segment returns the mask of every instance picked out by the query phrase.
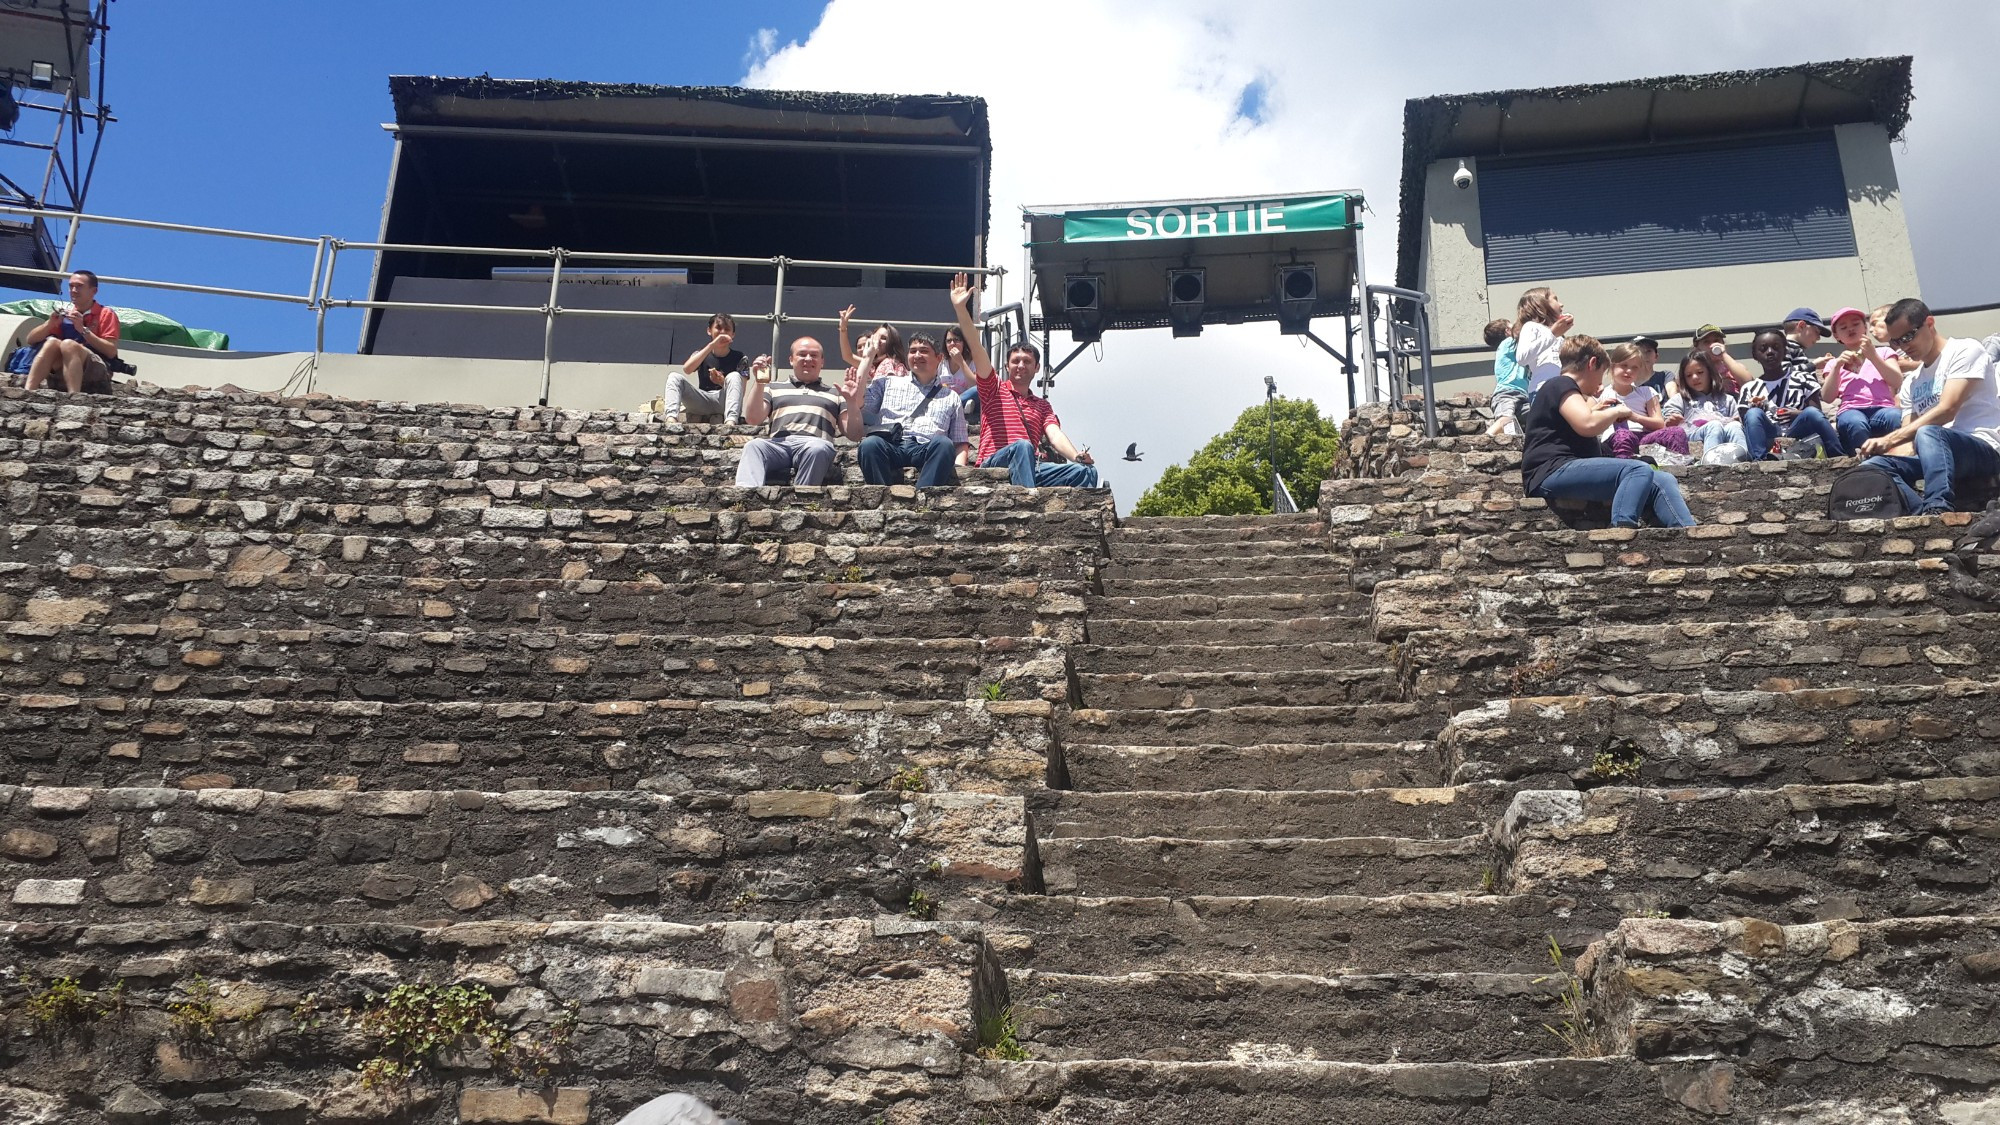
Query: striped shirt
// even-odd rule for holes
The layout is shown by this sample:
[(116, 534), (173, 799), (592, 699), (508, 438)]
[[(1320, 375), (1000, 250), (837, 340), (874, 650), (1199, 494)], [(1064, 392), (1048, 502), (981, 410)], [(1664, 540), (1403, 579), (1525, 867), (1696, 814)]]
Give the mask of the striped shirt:
[(982, 426), (977, 460), (983, 462), (994, 453), (1015, 441), (1027, 440), (1039, 447), (1046, 428), (1052, 424), (1060, 426), (1060, 422), (1047, 400), (1031, 394), (1021, 395), (1016, 393), (1010, 382), (994, 374), (977, 378)]
[(955, 444), (968, 441), (967, 427), (957, 395), (943, 382), (941, 373), (932, 384), (936, 389), (926, 406), (924, 399), (929, 388), (909, 376), (874, 378), (865, 392), (863, 419), (869, 431), (886, 430), (900, 424), (907, 437), (941, 437)]
[(834, 442), (839, 432), (837, 421), (846, 402), (837, 390), (820, 382), (808, 385), (788, 382), (772, 385), (766, 392), (770, 406), (769, 431), (771, 436), (793, 433)]

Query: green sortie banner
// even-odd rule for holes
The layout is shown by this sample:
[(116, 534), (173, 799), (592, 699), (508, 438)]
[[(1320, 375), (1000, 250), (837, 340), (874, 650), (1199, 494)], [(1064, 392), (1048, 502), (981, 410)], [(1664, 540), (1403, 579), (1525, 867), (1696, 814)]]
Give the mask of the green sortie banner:
[(1334, 196), (1282, 199), (1177, 203), (1141, 208), (1075, 211), (1064, 212), (1064, 243), (1175, 239), (1202, 237), (1264, 236), (1294, 232), (1344, 230), (1353, 226), (1347, 196)]

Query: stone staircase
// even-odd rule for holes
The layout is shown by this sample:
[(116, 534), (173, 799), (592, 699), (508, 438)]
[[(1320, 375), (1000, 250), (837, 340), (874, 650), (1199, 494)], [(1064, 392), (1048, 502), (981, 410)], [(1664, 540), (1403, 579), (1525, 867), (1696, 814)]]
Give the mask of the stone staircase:
[(11, 516), (0, 561), (0, 929), (10, 968), (0, 979), (0, 1120), (28, 1122), (605, 1122), (667, 1089), (688, 1089), (747, 1122), (857, 1125), (1395, 1121), (1974, 1125), (2000, 1119), (2000, 731), (1983, 554), (1958, 549), (1967, 516), (1834, 525), (1816, 517), (1835, 463), (1678, 470), (1702, 525), (1687, 532), (1571, 527), (1517, 491), (1518, 443), (1488, 438), (1477, 406), (1445, 403), (1442, 439), (1424, 439), (1411, 410), (1363, 410), (1316, 513), (1117, 522), (1104, 492), (1020, 489), (977, 477), (960, 489), (727, 487), (745, 430), (663, 424), (642, 415), (159, 394), (87, 402), (0, 391), (0, 466)]

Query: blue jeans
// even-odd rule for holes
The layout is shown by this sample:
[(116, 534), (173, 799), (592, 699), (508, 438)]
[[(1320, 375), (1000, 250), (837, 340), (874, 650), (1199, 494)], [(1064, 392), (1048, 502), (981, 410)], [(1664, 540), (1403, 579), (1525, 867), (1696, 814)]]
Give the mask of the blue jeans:
[(1769, 453), (1778, 436), (1794, 438), (1817, 434), (1828, 456), (1845, 456), (1846, 449), (1834, 427), (1817, 407), (1807, 407), (1798, 413), (1780, 434), (1780, 426), (1764, 408), (1752, 408), (1744, 412), (1743, 424), (1751, 460), (1763, 460)]
[(979, 418), (979, 400), (977, 385), (968, 388), (959, 395), (962, 411), (968, 423), (977, 423)]
[(1876, 406), (1861, 408), (1852, 408), (1840, 411), (1835, 418), (1835, 426), (1841, 438), (1844, 450), (1850, 454), (1858, 454), (1862, 444), (1872, 437), (1885, 436), (1901, 426), (1903, 418), (1901, 410), (1892, 406)]
[(1664, 527), (1688, 527), (1696, 524), (1682, 496), (1677, 479), (1642, 462), (1603, 457), (1570, 460), (1550, 472), (1534, 495), (1544, 499), (1610, 500), (1612, 507), (1612, 524), (1617, 527), (1639, 527), (1641, 514), (1649, 511), (1656, 523)]
[(1713, 421), (1690, 430), (1691, 439), (1702, 441), (1704, 452), (1725, 445), (1734, 444), (1748, 446), (1741, 421), (1735, 420)]
[[(1869, 458), (1864, 464), (1884, 469), (1896, 477), (1908, 506), (1913, 513), (1927, 515), (1953, 511), (1954, 488), (1957, 482), (1985, 479), (2000, 473), (2000, 452), (1976, 437), (1940, 425), (1926, 425), (1917, 430), (1914, 440), (1916, 457), (1881, 455)], [(1925, 490), (1920, 497), (1912, 485), (1920, 478)]]
[(921, 488), (950, 486), (956, 483), (954, 465), (956, 446), (942, 437), (903, 436), (899, 442), (892, 443), (886, 434), (874, 434), (866, 437), (857, 448), (857, 459), (864, 481), (872, 485), (901, 484), (901, 469), (914, 466), (919, 470), (917, 486)]
[(1094, 467), (1073, 463), (1038, 462), (1036, 444), (1021, 439), (1001, 448), (981, 462), (981, 467), (1003, 467), (1009, 470), (1012, 484), (1026, 487), (1097, 487), (1098, 475)]

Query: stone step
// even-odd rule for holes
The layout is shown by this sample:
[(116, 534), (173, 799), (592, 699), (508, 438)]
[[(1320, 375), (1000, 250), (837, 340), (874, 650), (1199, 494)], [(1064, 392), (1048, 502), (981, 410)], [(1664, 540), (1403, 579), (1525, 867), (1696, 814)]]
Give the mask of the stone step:
[(1316, 524), (1318, 519), (1316, 513), (1302, 512), (1285, 514), (1238, 514), (1185, 517), (1178, 516), (1156, 517), (1127, 516), (1120, 520), (1120, 528), (1136, 531), (1179, 528), (1222, 529), (1257, 529), (1280, 528), (1302, 524)]
[[(1390, 479), (1331, 480), (1322, 485), (1320, 508), (1327, 509), (1352, 503), (1369, 504), (1470, 500), (1518, 499), (1524, 496), (1518, 461), (1507, 468), (1455, 467), (1431, 467)], [(1670, 467), (1662, 470), (1675, 477), (1686, 497), (1726, 506), (1726, 498), (1733, 493), (1755, 493), (1781, 489), (1818, 495), (1822, 509), (1830, 479), (1854, 465), (1853, 458), (1820, 458), (1811, 460), (1771, 461), (1722, 466), (1695, 465)]]
[(183, 470), (267, 471), (361, 477), (418, 477), (434, 479), (563, 479), (601, 474), (639, 478), (685, 471), (699, 475), (715, 470), (733, 474), (738, 454), (751, 435), (661, 431), (582, 442), (545, 436), (503, 438), (476, 436), (455, 440), (427, 432), (322, 429), (276, 433), (201, 431), (172, 426), (134, 425), (42, 438), (16, 436), (22, 427), (0, 418), (0, 463), (9, 463), (8, 474), (34, 480), (91, 483)]
[(1045, 791), (1028, 795), (1029, 808), (1042, 843), (1076, 837), (1129, 837), (1156, 835), (1193, 840), (1234, 840), (1261, 837), (1348, 837), (1394, 835), (1413, 838), (1457, 838), (1481, 832), (1493, 825), (1508, 807), (1514, 788), (1488, 784), (1425, 788), (1304, 791), (1251, 791), (1216, 789), (1198, 792), (1145, 791), (1127, 792)]
[(1106, 569), (1107, 593), (1125, 590), (1128, 584), (1146, 581), (1191, 582), (1276, 578), (1311, 578), (1317, 586), (1302, 587), (1288, 582), (1275, 591), (1345, 586), (1344, 576), (1350, 566), (1346, 560), (1322, 549), (1309, 552), (1187, 556), (1119, 553)]
[(156, 420), (211, 419), (217, 428), (271, 420), (311, 422), (314, 426), (343, 422), (398, 422), (411, 427), (457, 424), (500, 432), (626, 432), (661, 426), (663, 416), (644, 412), (529, 406), (509, 406), (344, 399), (326, 395), (284, 397), (269, 393), (199, 389), (184, 390), (149, 385), (120, 389), (131, 392), (109, 397), (79, 397), (15, 387), (0, 388), (0, 416), (46, 417), (59, 424)]
[(1374, 591), (1374, 633), (1377, 640), (1396, 640), (1419, 630), (1441, 629), (1468, 634), (1484, 628), (1583, 628), (1613, 621), (1624, 624), (1730, 620), (1743, 622), (1915, 616), (1981, 610), (1985, 603), (1958, 592), (1943, 559), (1919, 559), (1872, 562), (1824, 562), (1701, 568), (1668, 567), (1597, 574), (1589, 577), (1540, 575), (1483, 576), (1470, 573), (1419, 577), (1381, 583)]
[(1348, 789), (1433, 786), (1446, 777), (1442, 759), (1433, 742), (1413, 742), (1136, 746), (1066, 742), (1061, 750), (1069, 786), (1080, 791), (1107, 792), (1149, 790), (1197, 792), (1216, 787), (1247, 790)]
[[(1252, 1045), (1240, 1061), (1168, 1062), (1113, 1060), (976, 1064), (971, 1073), (979, 1109), (997, 1124), (1063, 1121), (1142, 1121), (1149, 1125), (1202, 1125), (1215, 1122), (1256, 1122), (1260, 1125), (1322, 1125), (1327, 1122), (1393, 1122), (1397, 1125), (1600, 1125), (1613, 1120), (1680, 1125), (1709, 1121), (1664, 1092), (1662, 1075), (1629, 1058), (1547, 1059), (1492, 1064), (1399, 1062), (1366, 1064), (1302, 1060), (1276, 1050), (1260, 1051)], [(1804, 1083), (1778, 1097), (1761, 1086), (1724, 1099), (1746, 1113), (1802, 1103), (1815, 1095)], [(1877, 1089), (1872, 1097), (1853, 1101), (1856, 1122), (1900, 1120), (1903, 1103)], [(1822, 1083), (1819, 1092), (1852, 1083)], [(1056, 1106), (1053, 1117), (1032, 1105)], [(1871, 1108), (1885, 1110), (1890, 1116), (1869, 1116)], [(1791, 1117), (1795, 1121), (1842, 1119)]]
[[(1318, 896), (1336, 894), (1372, 896), (1427, 892), (1476, 893), (1494, 884), (1497, 860), (1485, 832), (1454, 839), (1413, 839), (1396, 837), (1308, 838), (1261, 838), (1230, 840), (1200, 840), (1158, 836), (1132, 837), (1070, 837), (1039, 842), (1042, 882), (1049, 893), (1094, 896), (1185, 896), (1197, 894)], [(1568, 886), (1536, 893), (1575, 894), (1585, 888)]]
[(1458, 713), (1445, 727), (1437, 741), (1456, 782), (1507, 780), (1533, 787), (1618, 785), (1775, 787), (1780, 785), (1911, 780), (1943, 776), (2000, 776), (2000, 683), (1953, 679), (1940, 684), (1751, 691), (1515, 698)]
[[(1446, 539), (1435, 550), (1398, 553), (1420, 555), (1444, 569), (1499, 574), (1565, 570), (1586, 573), (1652, 569), (1663, 566), (1697, 567), (1795, 563), (1832, 560), (1862, 562), (1948, 555), (1971, 518), (1970, 513), (1949, 513), (1934, 517), (1902, 517), (1892, 520), (1844, 521), (1800, 519), (1779, 523), (1755, 522), (1708, 524), (1685, 530), (1644, 528), (1640, 529), (1551, 530)], [(1395, 547), (1421, 546), (1421, 540), (1370, 540), (1364, 537), (1353, 542), (1379, 544), (1378, 556)]]
[(1324, 705), (1398, 701), (1402, 691), (1392, 668), (1381, 666), (1371, 669), (1264, 672), (1140, 672), (1079, 674), (1076, 680), (1083, 705), (1103, 709), (1170, 708), (1212, 708), (1264, 703), (1306, 705)]
[(25, 589), (0, 601), (0, 609), (30, 623), (288, 630), (305, 628), (508, 631), (537, 626), (587, 632), (645, 632), (721, 636), (754, 631), (768, 635), (885, 636), (924, 638), (1039, 636), (1074, 639), (1081, 632), (1082, 600), (1056, 583), (953, 584), (941, 577), (892, 583), (850, 582), (665, 583), (652, 581), (376, 577), (339, 574), (221, 574), (199, 571), (90, 568), (52, 587)]
[(1078, 673), (1101, 675), (1214, 672), (1222, 668), (1234, 673), (1286, 673), (1305, 670), (1320, 676), (1350, 671), (1369, 672), (1391, 666), (1388, 646), (1371, 641), (1346, 643), (1131, 645), (1127, 646), (1077, 645), (1068, 650)]
[(1377, 972), (1450, 972), (1473, 964), (1494, 972), (1534, 972), (1549, 969), (1552, 938), (1574, 953), (1601, 934), (1571, 926), (1568, 900), (1522, 895), (1485, 895), (1473, 888), (1460, 892), (1362, 897), (1225, 896), (1092, 898), (1058, 894), (996, 896), (989, 904), (998, 911), (983, 924), (991, 942), (1009, 967), (1073, 973), (1228, 969), (1244, 972), (1360, 973)]
[(0, 637), (0, 691), (217, 698), (230, 697), (492, 701), (713, 700), (753, 699), (767, 703), (871, 697), (892, 700), (967, 700), (999, 692), (998, 698), (1068, 700), (1062, 649), (1048, 640), (1028, 638), (846, 638), (798, 636), (569, 633), (552, 630), (404, 632), (368, 630), (209, 630), (196, 627), (43, 625), (15, 622)]
[(1114, 745), (1224, 745), (1247, 746), (1274, 743), (1314, 743), (1340, 733), (1374, 740), (1401, 741), (1434, 737), (1449, 716), (1430, 704), (1380, 703), (1321, 706), (1253, 705), (1198, 709), (1075, 710), (1063, 719), (1063, 742), (1075, 740)]
[(1783, 787), (1767, 790), (1600, 788), (1581, 793), (1531, 791), (1518, 794), (1497, 835), (1507, 859), (1497, 888), (1505, 892), (1578, 897), (1577, 922), (1608, 928), (1621, 917), (1656, 915), (1714, 920), (1750, 916), (1784, 924), (1840, 919), (2000, 913), (1994, 874), (2000, 851), (2000, 778), (1950, 778), (1914, 782)]
[[(598, 542), (530, 534), (481, 533), (473, 537), (398, 536), (375, 529), (362, 533), (196, 531), (167, 526), (144, 528), (86, 528), (27, 523), (0, 525), (8, 587), (55, 585), (96, 568), (163, 569), (256, 575), (315, 572), (424, 577), (595, 579), (617, 581), (882, 581), (915, 577), (950, 578), (959, 583), (1029, 579), (1079, 580), (1087, 576), (1099, 558), (1082, 526), (1069, 536), (1057, 522), (1049, 540), (984, 543), (923, 542), (912, 535), (888, 544), (787, 542), (758, 533), (745, 542), (706, 542), (676, 534), (664, 540)], [(758, 514), (716, 513), (723, 518)]]
[[(1273, 555), (1321, 559), (1329, 566), (1338, 559), (1325, 537), (1300, 537), (1207, 541), (1132, 542), (1119, 538), (1120, 533), (1114, 529), (1106, 535), (1112, 554), (1120, 565), (1152, 563), (1173, 560), (1183, 564), (1182, 576), (1200, 577), (1206, 574), (1228, 576), (1237, 572), (1236, 561)], [(1189, 561), (1201, 564), (1190, 568), (1186, 566)]]
[(1299, 574), (1250, 574), (1232, 577), (1134, 578), (1126, 576), (1126, 564), (1113, 561), (1102, 570), (1099, 585), (1106, 600), (1122, 598), (1154, 598), (1166, 596), (1205, 596), (1223, 598), (1251, 595), (1318, 595), (1350, 589), (1346, 570), (1325, 567)]
[(1398, 972), (1333, 976), (1221, 971), (1155, 971), (1116, 975), (1087, 975), (1021, 970), (1009, 973), (1009, 993), (1022, 1044), (1035, 1058), (1052, 1060), (1139, 1059), (1158, 1061), (1230, 1060), (1250, 1056), (1370, 1062), (1496, 1062), (1566, 1054), (1563, 1044), (1544, 1025), (1562, 1022), (1561, 994), (1571, 979), (1567, 974), (1441, 973)]
[(1091, 614), (1088, 619), (1088, 642), (1101, 647), (1209, 644), (1230, 647), (1267, 643), (1281, 645), (1312, 643), (1362, 643), (1374, 641), (1373, 628), (1364, 612), (1331, 616), (1302, 616), (1284, 619), (1256, 618), (1135, 619)]
[(1047, 778), (1051, 707), (1045, 700), (897, 703), (871, 699), (767, 704), (760, 701), (442, 702), (406, 703), (103, 697), (35, 693), (0, 697), (0, 727), (8, 734), (0, 781), (67, 786), (167, 784), (182, 788), (294, 788), (441, 789), (468, 786), (504, 789), (596, 790), (624, 788), (734, 792), (786, 785), (857, 791), (869, 789), (1017, 791)]
[(1292, 544), (1317, 544), (1326, 527), (1315, 517), (1282, 518), (1273, 522), (1212, 524), (1202, 520), (1172, 520), (1156, 524), (1138, 525), (1128, 520), (1106, 534), (1115, 553), (1152, 554), (1152, 547), (1233, 546), (1260, 544), (1279, 549)]
[[(478, 536), (491, 532), (634, 539), (680, 536), (701, 540), (761, 540), (786, 544), (884, 542), (902, 535), (976, 543), (1023, 539), (1048, 534), (1039, 524), (1066, 530), (1100, 521), (1109, 490), (1081, 490), (1088, 499), (1065, 499), (1050, 491), (997, 486), (1010, 493), (993, 512), (982, 508), (995, 486), (967, 486), (965, 500), (983, 506), (892, 516), (870, 503), (900, 488), (914, 499), (921, 491), (907, 486), (859, 489), (839, 485), (818, 490), (786, 489), (787, 497), (770, 501), (751, 495), (749, 503), (814, 510), (817, 506), (834, 505), (817, 521), (774, 510), (768, 519), (718, 520), (714, 511), (759, 490), (662, 487), (655, 493), (608, 500), (563, 498), (496, 503), (489, 497), (470, 498), (467, 505), (412, 503), (397, 489), (380, 502), (345, 499), (207, 499), (181, 495), (122, 493), (96, 488), (63, 492), (19, 483), (8, 486), (4, 507), (12, 520), (59, 525), (134, 525), (156, 521), (199, 530), (281, 530), (337, 532), (414, 528), (446, 536)], [(1035, 514), (1039, 504), (1090, 510), (1072, 513), (1072, 520), (1044, 520)], [(849, 511), (842, 506), (859, 500), (865, 510)]]
[[(851, 1120), (853, 1090), (880, 1074), (927, 1074), (875, 1068), (931, 1059), (941, 1100), (978, 1034), (974, 1013), (992, 1009), (980, 974), (989, 961), (976, 926), (881, 916), (771, 923), (740, 920), (689, 925), (640, 920), (393, 923), (331, 919), (306, 926), (237, 915), (102, 924), (0, 923), (0, 941), (24, 997), (67, 977), (77, 1000), (118, 1009), (106, 1018), (77, 1017), (64, 1034), (20, 1035), (9, 1050), (19, 1075), (85, 1072), (104, 1078), (88, 1106), (69, 1104), (59, 1083), (6, 1088), (7, 1120), (122, 1125), (142, 1121), (613, 1121), (670, 1086), (757, 1120)], [(501, 1041), (480, 1043), (472, 1066), (429, 1063), (408, 1080), (368, 1083), (360, 1074), (390, 1058), (380, 1036), (360, 1030), (452, 1003), (453, 1016), (482, 1016)], [(801, 1044), (782, 1005), (813, 996), (817, 1013), (836, 1022)], [(729, 1042), (726, 1085), (704, 1045), (712, 1036)], [(898, 966), (894, 979), (876, 975), (883, 964)]]
[(308, 925), (328, 920), (411, 922), (442, 917), (591, 920), (620, 914), (683, 922), (764, 920), (902, 913), (919, 881), (931, 899), (947, 903), (973, 885), (1022, 879), (1027, 830), (1020, 798), (974, 794), (837, 794), (793, 791), (746, 794), (392, 792), (41, 788), (0, 787), (8, 853), (0, 873), (12, 919), (123, 923), (233, 916)]
[(1153, 596), (1091, 596), (1086, 605), (1091, 613), (1128, 620), (1173, 621), (1217, 619), (1231, 620), (1256, 619), (1287, 621), (1305, 617), (1320, 617), (1347, 614), (1361, 616), (1367, 613), (1368, 599), (1352, 591), (1338, 589), (1312, 593), (1249, 593), (1220, 596), (1201, 594), (1176, 594)]
[(1601, 625), (1584, 628), (1480, 630), (1466, 634), (1427, 632), (1412, 634), (1396, 647), (1399, 672), (1415, 698), (1445, 697), (1461, 708), (1508, 696), (1663, 690), (1688, 685), (1691, 675), (1708, 691), (1778, 690), (1855, 685), (1928, 684), (2000, 663), (2000, 613), (1970, 613), (1904, 617), (1766, 621), (1749, 628), (1733, 620), (1644, 625)]

